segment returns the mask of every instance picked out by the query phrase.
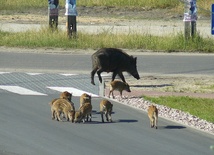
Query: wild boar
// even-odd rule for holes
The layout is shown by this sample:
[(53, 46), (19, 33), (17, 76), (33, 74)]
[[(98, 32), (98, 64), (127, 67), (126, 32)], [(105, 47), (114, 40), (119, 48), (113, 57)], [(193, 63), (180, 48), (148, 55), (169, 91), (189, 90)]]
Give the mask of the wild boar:
[(105, 113), (106, 121), (109, 122), (109, 121), (112, 122), (111, 114), (113, 109), (113, 104), (109, 101), (105, 99), (103, 99), (102, 101), (101, 99), (100, 106), (100, 111), (102, 122), (104, 123), (103, 113), (104, 115)]
[(137, 65), (136, 67), (137, 62), (137, 58), (129, 55), (121, 50), (122, 49), (110, 48), (104, 48), (100, 49), (91, 56), (92, 62), (91, 81), (92, 84), (95, 85), (94, 78), (95, 73), (97, 73), (100, 83), (102, 83), (102, 79), (101, 74), (103, 72), (113, 72), (112, 76), (112, 80), (113, 82), (117, 74), (118, 75), (119, 75), (123, 82), (126, 82), (122, 72), (125, 71), (131, 74), (134, 78), (139, 79), (140, 79), (137, 69)]
[(74, 121), (75, 123), (78, 122), (80, 123), (82, 120), (84, 124), (85, 120), (85, 117), (87, 122), (89, 118), (91, 123), (92, 117), (91, 115), (92, 111), (92, 107), (91, 103), (85, 103), (81, 106), (79, 110), (75, 112), (75, 117)]
[(66, 99), (71, 102), (72, 97), (72, 93), (67, 92), (69, 91), (65, 91), (60, 94), (60, 98), (62, 98)]
[(91, 103), (91, 95), (86, 94), (88, 93), (83, 93), (80, 97), (80, 106), (81, 108), (83, 104), (86, 103)]
[(111, 94), (112, 94), (112, 97), (115, 98), (113, 92), (114, 90), (118, 90), (120, 93), (121, 98), (122, 98), (122, 94), (123, 90), (126, 90), (127, 92), (131, 92), (130, 88), (128, 84), (129, 83), (124, 83), (124, 82), (117, 80), (113, 80), (115, 81), (111, 81), (110, 84), (109, 97), (108, 95), (109, 99)]
[(156, 106), (152, 105), (148, 107), (148, 116), (150, 120), (150, 126), (151, 128), (155, 127), (157, 129), (158, 114), (158, 110)]
[[(66, 91), (65, 91), (60, 94), (60, 98), (62, 98), (66, 99), (71, 102), (72, 97), (72, 93), (70, 93)], [(58, 98), (54, 99), (48, 104), (51, 106), (52, 106), (53, 102), (55, 102)]]
[(64, 115), (67, 121), (72, 121), (72, 122), (74, 121), (75, 109), (74, 105), (73, 103), (68, 101), (67, 99), (63, 99), (59, 98), (60, 99), (56, 99), (52, 104), (51, 109), (52, 115), (52, 119), (57, 119), (57, 121), (62, 121), (60, 117), (60, 114), (63, 113), (64, 113)]

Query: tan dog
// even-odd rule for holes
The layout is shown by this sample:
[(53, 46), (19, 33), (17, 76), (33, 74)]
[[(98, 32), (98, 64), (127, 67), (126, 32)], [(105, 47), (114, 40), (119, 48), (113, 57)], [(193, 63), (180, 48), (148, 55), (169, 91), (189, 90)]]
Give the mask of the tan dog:
[(68, 101), (67, 99), (63, 99), (59, 98), (60, 99), (56, 99), (52, 104), (51, 109), (52, 115), (52, 119), (57, 119), (57, 121), (62, 121), (60, 117), (60, 114), (63, 113), (64, 113), (64, 115), (67, 121), (72, 121), (72, 122), (74, 121), (75, 109), (74, 105), (73, 103)]
[(83, 93), (80, 97), (80, 106), (81, 108), (83, 104), (86, 103), (91, 103), (91, 95), (86, 94), (88, 93)]
[(112, 122), (111, 113), (112, 113), (113, 105), (111, 102), (105, 99), (103, 99), (100, 103), (100, 111), (102, 122), (104, 123), (103, 113), (104, 114), (105, 114), (106, 120), (108, 123), (109, 121)]
[(81, 106), (79, 110), (75, 112), (75, 117), (74, 121), (75, 123), (78, 122), (80, 123), (82, 120), (84, 124), (85, 121), (85, 117), (87, 120), (87, 122), (90, 116), (90, 123), (92, 119), (91, 112), (92, 114), (92, 107), (91, 103), (87, 102), (88, 103), (85, 103)]
[(60, 98), (63, 98), (69, 100), (71, 102), (72, 97), (72, 93), (67, 92), (69, 91), (65, 91), (60, 94)]
[(148, 116), (150, 120), (150, 124), (151, 128), (155, 127), (157, 129), (158, 114), (158, 108), (157, 110), (156, 106), (152, 105), (148, 107)]
[(121, 98), (122, 98), (122, 94), (123, 90), (126, 90), (127, 92), (131, 92), (130, 88), (128, 84), (129, 83), (125, 83), (121, 81), (117, 80), (110, 82), (110, 86), (109, 97), (108, 95), (109, 99), (111, 94), (112, 94), (112, 97), (115, 98), (113, 92), (114, 90), (118, 90), (120, 93)]

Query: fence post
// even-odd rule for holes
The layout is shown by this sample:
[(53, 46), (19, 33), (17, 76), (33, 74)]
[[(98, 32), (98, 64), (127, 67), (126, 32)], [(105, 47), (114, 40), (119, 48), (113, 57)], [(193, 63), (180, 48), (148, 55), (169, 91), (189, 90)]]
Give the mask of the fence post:
[(105, 79), (104, 77), (102, 83), (99, 82), (99, 95), (100, 97), (104, 97), (105, 95)]
[(193, 37), (194, 37), (194, 36), (196, 32), (196, 27), (197, 13), (197, 9), (196, 0), (186, 0), (184, 8), (184, 17), (183, 22), (184, 20), (184, 35), (187, 40), (190, 36)]
[(57, 28), (58, 24), (58, 14), (59, 0), (48, 0), (48, 8), (49, 22), (49, 27), (52, 28)]
[(66, 0), (65, 8), (66, 10), (65, 14), (67, 17), (66, 27), (67, 31), (67, 35), (70, 39), (73, 35), (73, 37), (76, 37), (77, 28), (76, 23), (77, 10), (76, 9), (76, 0)]

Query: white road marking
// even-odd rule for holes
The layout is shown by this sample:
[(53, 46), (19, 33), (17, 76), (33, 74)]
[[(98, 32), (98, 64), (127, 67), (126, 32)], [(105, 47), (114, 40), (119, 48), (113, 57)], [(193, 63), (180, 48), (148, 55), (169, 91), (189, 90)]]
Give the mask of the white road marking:
[(25, 74), (32, 75), (39, 75), (43, 73), (27, 73)]
[(71, 76), (76, 75), (78, 74), (59, 74), (65, 76)]
[(88, 92), (84, 91), (71, 87), (47, 87), (47, 88), (61, 92), (67, 91), (73, 94), (71, 95), (74, 96), (80, 96), (84, 93), (86, 93), (92, 96), (93, 97), (99, 97), (99, 96)]
[(9, 72), (0, 72), (0, 74), (7, 74), (11, 72)]
[(0, 85), (0, 89), (6, 90), (10, 92), (22, 95), (38, 95), (47, 96), (47, 94), (40, 93), (35, 91), (33, 91), (29, 89), (24, 88), (19, 86), (12, 86)]

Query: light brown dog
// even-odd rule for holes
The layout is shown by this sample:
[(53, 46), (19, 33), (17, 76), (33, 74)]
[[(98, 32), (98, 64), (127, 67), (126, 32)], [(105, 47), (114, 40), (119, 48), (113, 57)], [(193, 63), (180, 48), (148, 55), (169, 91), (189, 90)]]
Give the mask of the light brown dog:
[(131, 92), (130, 88), (128, 84), (129, 83), (124, 83), (124, 82), (117, 80), (113, 80), (115, 81), (110, 82), (110, 86), (109, 97), (108, 95), (109, 99), (111, 94), (112, 94), (112, 97), (115, 98), (113, 92), (114, 90), (118, 90), (120, 93), (121, 98), (122, 98), (122, 94), (123, 90), (126, 90), (127, 92)]
[(68, 99), (71, 103), (72, 96), (72, 93), (67, 92), (69, 91), (65, 91), (60, 94), (60, 98)]
[(104, 124), (104, 120), (103, 116), (105, 113), (106, 121), (109, 122), (109, 121), (112, 122), (111, 114), (113, 109), (113, 104), (109, 101), (105, 99), (103, 99), (102, 101), (101, 99), (100, 106), (100, 112), (102, 121)]
[(89, 118), (91, 123), (92, 119), (92, 115), (91, 117), (92, 110), (92, 106), (91, 103), (87, 102), (88, 103), (85, 103), (81, 106), (79, 110), (75, 112), (75, 117), (74, 121), (75, 123), (78, 122), (80, 123), (82, 120), (84, 124), (85, 121), (85, 117), (87, 122)]
[(52, 119), (57, 119), (57, 121), (62, 121), (60, 117), (60, 114), (63, 113), (64, 113), (64, 115), (67, 121), (72, 121), (72, 122), (74, 121), (75, 109), (74, 105), (71, 101), (70, 103), (67, 99), (58, 98), (60, 99), (56, 99), (52, 104), (51, 109), (52, 115)]
[(86, 103), (91, 103), (91, 95), (86, 94), (88, 93), (83, 93), (80, 97), (80, 106), (81, 108), (83, 104)]
[(156, 106), (152, 105), (148, 107), (148, 116), (150, 120), (150, 124), (151, 128), (155, 127), (157, 129), (158, 114), (158, 110)]

